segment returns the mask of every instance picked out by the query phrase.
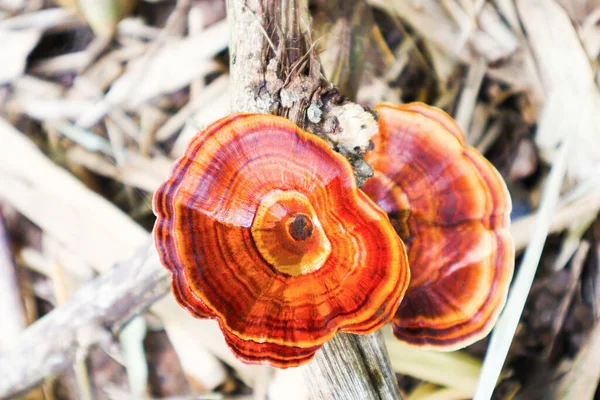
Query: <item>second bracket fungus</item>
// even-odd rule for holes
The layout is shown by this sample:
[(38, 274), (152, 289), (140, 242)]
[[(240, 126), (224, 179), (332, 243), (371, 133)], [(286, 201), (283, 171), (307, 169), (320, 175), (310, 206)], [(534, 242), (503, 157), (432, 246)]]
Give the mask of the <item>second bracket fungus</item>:
[(169, 178), (156, 192), (153, 205), (157, 219), (154, 229), (155, 242), (162, 262), (173, 274), (173, 292), (179, 303), (197, 317), (217, 319), (232, 351), (243, 360), (283, 367), (299, 365), (309, 361), (318, 349), (337, 332), (371, 333), (392, 319), (408, 286), (409, 274), (407, 255), (385, 212), (357, 188), (350, 165), (345, 158), (331, 150), (324, 141), (303, 131), (285, 118), (267, 115), (235, 114), (217, 121), (198, 134), (191, 142), (185, 154), (176, 164)]
[(453, 119), (441, 110), (418, 103), (399, 105), (383, 104), (375, 108), (379, 115), (379, 134), (374, 138), (375, 150), (369, 153), (367, 159), (375, 170), (375, 176), (365, 183), (362, 189), (387, 212), (396, 230), (407, 246), (411, 273), (410, 285), (393, 321), (394, 334), (400, 340), (416, 346), (444, 350), (461, 348), (487, 335), (496, 321), (505, 301), (514, 266), (514, 246), (508, 229), (511, 201), (505, 183), (494, 167), (475, 149), (465, 145), (463, 133)]

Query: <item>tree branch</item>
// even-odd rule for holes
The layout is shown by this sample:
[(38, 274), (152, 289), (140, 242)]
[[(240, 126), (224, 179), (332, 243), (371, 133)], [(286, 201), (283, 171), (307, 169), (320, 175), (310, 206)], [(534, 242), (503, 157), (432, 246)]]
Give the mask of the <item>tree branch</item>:
[[(373, 117), (359, 106), (350, 104), (342, 98), (321, 78), (319, 62), (312, 49), (308, 30), (301, 29), (302, 25), (308, 27), (308, 12), (304, 4), (298, 0), (266, 1), (266, 5), (253, 0), (227, 0), (227, 7), (231, 30), (230, 44), (233, 111), (272, 113), (286, 116), (298, 125), (326, 138), (352, 162), (359, 184), (370, 175), (370, 168), (362, 159), (361, 148), (356, 149), (335, 141), (335, 129), (340, 127), (341, 118), (337, 118), (337, 124), (315, 123), (306, 115), (310, 106), (325, 115), (333, 115), (341, 108), (351, 109), (349, 121), (366, 121), (372, 129)], [(326, 343), (306, 369), (310, 395), (314, 399), (400, 399), (399, 389), (380, 334), (363, 335), (339, 334), (332, 340)], [(342, 126), (346, 136), (355, 135), (360, 141), (361, 137), (360, 125)]]
[(89, 347), (103, 340), (107, 329), (116, 334), (124, 324), (167, 292), (170, 287), (170, 275), (160, 263), (152, 241), (148, 239), (147, 243), (140, 247), (132, 257), (120, 263), (76, 292), (65, 305), (57, 308), (25, 330), (13, 348), (0, 356), (0, 398), (12, 397), (39, 383), (47, 377), (55, 375), (70, 367), (80, 358), (85, 356)]
[(245, 0), (227, 0), (227, 12), (231, 30), (230, 45), (230, 70), (232, 86), (232, 111), (269, 113), (285, 116), (302, 128), (319, 136), (328, 141), (332, 148), (349, 159), (359, 186), (374, 173), (372, 169), (364, 160), (363, 155), (370, 147), (370, 139), (378, 130), (373, 114), (340, 95), (337, 89), (322, 78), (320, 64), (310, 37), (308, 6), (301, 0)]

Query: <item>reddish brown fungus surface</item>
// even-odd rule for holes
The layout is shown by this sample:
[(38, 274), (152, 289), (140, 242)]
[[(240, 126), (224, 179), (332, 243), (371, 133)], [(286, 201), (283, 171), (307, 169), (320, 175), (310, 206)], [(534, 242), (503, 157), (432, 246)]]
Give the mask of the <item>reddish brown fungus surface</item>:
[(157, 218), (154, 230), (155, 241), (162, 263), (173, 273), (173, 292), (178, 302), (197, 318), (217, 318), (229, 346), (238, 357), (249, 362), (266, 363), (281, 367), (295, 366), (309, 361), (320, 347), (337, 332), (371, 333), (391, 320), (408, 286), (409, 271), (406, 253), (385, 212), (357, 188), (350, 165), (346, 159), (331, 150), (324, 141), (305, 132), (284, 118), (266, 115), (234, 114), (216, 122), (198, 134), (191, 142), (185, 154), (176, 164), (169, 178), (156, 192), (153, 205)]
[(492, 165), (475, 149), (465, 145), (463, 133), (453, 119), (441, 110), (418, 103), (401, 105), (382, 104), (376, 108), (379, 115), (379, 134), (374, 138), (375, 149), (366, 157), (375, 169), (375, 176), (364, 184), (363, 190), (387, 212), (397, 232), (407, 246), (411, 276), (410, 286), (393, 320), (394, 335), (400, 340), (416, 346), (449, 350), (463, 347), (487, 335), (495, 322), (505, 301), (514, 266), (514, 247), (508, 230), (511, 200), (503, 179)]

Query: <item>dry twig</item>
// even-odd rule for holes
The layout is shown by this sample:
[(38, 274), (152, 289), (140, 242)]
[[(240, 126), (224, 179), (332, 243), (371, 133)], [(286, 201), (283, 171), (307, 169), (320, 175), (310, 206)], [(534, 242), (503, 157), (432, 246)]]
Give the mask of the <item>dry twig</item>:
[(103, 340), (107, 334), (106, 329), (115, 334), (133, 317), (154, 301), (167, 292), (170, 286), (170, 276), (160, 264), (152, 243), (149, 239), (130, 259), (125, 260), (97, 279), (93, 280), (78, 291), (62, 306), (57, 308), (45, 317), (35, 323), (24, 332), (12, 349), (0, 356), (0, 398), (11, 397), (70, 367), (77, 361), (77, 357), (82, 351)]

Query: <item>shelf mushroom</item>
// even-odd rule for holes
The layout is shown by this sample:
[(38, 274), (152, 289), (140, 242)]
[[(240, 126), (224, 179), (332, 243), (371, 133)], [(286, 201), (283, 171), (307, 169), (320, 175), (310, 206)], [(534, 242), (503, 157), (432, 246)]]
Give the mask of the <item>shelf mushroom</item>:
[(454, 120), (441, 110), (421, 103), (400, 105), (382, 104), (377, 106), (379, 133), (374, 137), (375, 149), (366, 156), (376, 173), (362, 188), (373, 200), (387, 212), (393, 225), (407, 247), (411, 274), (410, 286), (393, 320), (393, 330), (396, 338), (411, 345), (441, 350), (451, 350), (463, 347), (476, 341), (487, 335), (496, 321), (505, 301), (514, 266), (514, 246), (508, 229), (511, 201), (505, 183), (498, 172), (476, 149), (465, 145), (464, 135)]
[(242, 360), (255, 363), (266, 363), (279, 367), (290, 367), (308, 362), (319, 348), (337, 332), (371, 333), (391, 320), (408, 286), (409, 272), (406, 251), (384, 211), (357, 188), (350, 165), (345, 158), (331, 150), (323, 140), (305, 132), (285, 118), (267, 115), (233, 114), (210, 125), (192, 140), (184, 156), (178, 160), (169, 178), (160, 186), (152, 201), (157, 219), (154, 228), (155, 243), (162, 263), (172, 274), (173, 293), (180, 304), (196, 317), (217, 319), (231, 350)]

